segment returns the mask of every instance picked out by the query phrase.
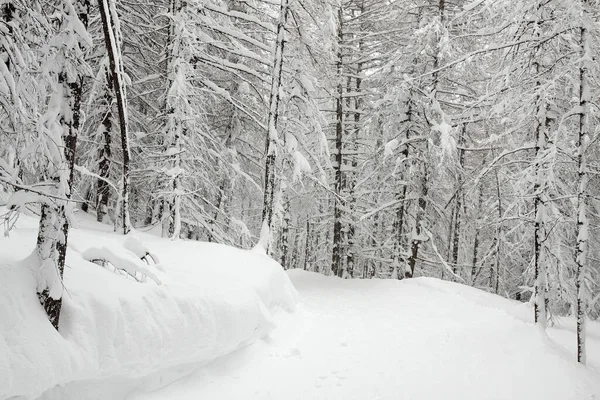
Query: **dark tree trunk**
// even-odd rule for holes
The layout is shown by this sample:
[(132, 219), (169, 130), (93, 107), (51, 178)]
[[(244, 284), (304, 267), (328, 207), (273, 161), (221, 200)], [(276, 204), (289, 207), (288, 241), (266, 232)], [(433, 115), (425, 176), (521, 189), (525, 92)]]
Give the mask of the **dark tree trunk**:
[[(338, 46), (337, 63), (337, 73), (338, 79), (336, 105), (336, 114), (335, 165), (334, 208), (333, 242), (332, 255), (332, 265), (331, 270), (334, 275), (339, 276), (343, 273), (343, 265), (342, 248), (343, 244), (342, 211), (343, 206), (341, 197), (343, 192), (344, 187), (343, 174), (342, 170), (344, 161), (343, 153), (344, 149), (343, 126), (344, 122), (343, 99), (342, 68), (342, 56), (341, 45)], [(339, 7), (338, 14), (338, 41), (341, 43), (343, 39), (342, 24), (342, 11)]]
[(479, 269), (478, 266), (479, 239), (480, 230), (479, 225), (479, 215), (481, 212), (483, 201), (483, 197), (484, 193), (482, 184), (480, 185), (478, 198), (477, 217), (475, 221), (476, 226), (473, 246), (472, 262), (471, 273), (471, 285), (475, 287), (475, 285)]
[(125, 86), (123, 79), (121, 61), (117, 53), (119, 50), (120, 43), (117, 43), (115, 27), (110, 11), (109, 0), (98, 0), (103, 29), (104, 37), (110, 65), (110, 73), (112, 77), (114, 91), (117, 103), (121, 139), (122, 161), (121, 198), (119, 221), (120, 228), (123, 234), (127, 234), (131, 228), (131, 224), (129, 218), (129, 187), (130, 151), (127, 125), (126, 102), (124, 90)]
[(112, 94), (113, 88), (113, 77), (111, 72), (107, 70), (105, 74), (106, 83), (105, 86), (105, 94), (104, 99), (106, 108), (106, 112), (102, 121), (102, 132), (103, 146), (99, 154), (99, 173), (100, 179), (97, 180), (97, 190), (96, 209), (98, 222), (103, 222), (104, 218), (108, 211), (108, 206), (110, 194), (110, 188), (108, 183), (112, 152), (111, 148), (112, 128), (112, 106), (113, 98)]
[[(68, 171), (67, 182), (61, 181), (61, 171), (57, 169), (52, 179), (58, 187), (67, 184), (63, 194), (59, 189), (60, 198), (64, 195), (65, 199), (56, 199), (52, 206), (44, 204), (41, 207), (40, 221), (36, 248), (36, 252), (42, 268), (56, 268), (61, 284), (63, 279), (69, 229), (69, 223), (66, 215), (67, 199), (70, 199), (73, 185), (75, 157), (77, 140), (80, 126), (80, 115), (83, 81), (83, 77), (77, 75), (72, 81), (68, 80), (67, 72), (63, 71), (58, 74), (58, 84), (63, 86), (64, 101), (70, 109), (70, 115), (64, 113), (60, 119), (62, 126), (62, 133), (64, 144), (63, 148), (65, 165)], [(46, 287), (38, 293), (39, 299), (52, 325), (58, 330), (62, 303), (62, 287), (60, 293), (52, 292), (50, 287)], [(80, 0), (77, 4), (78, 17), (87, 29), (89, 2), (85, 0)], [(70, 12), (63, 9), (63, 12)]]
[(407, 261), (408, 269), (405, 274), (405, 278), (411, 278), (414, 276), (415, 268), (421, 243), (423, 242), (423, 237), (422, 239), (424, 219), (427, 204), (428, 184), (429, 186), (427, 168), (428, 167), (424, 166), (423, 176), (421, 184), (421, 193), (419, 197), (417, 207), (418, 205), (417, 214), (415, 220), (415, 226), (411, 243), (410, 254)]
[(281, 257), (281, 264), (284, 269), (289, 269), (289, 237), (290, 231), (289, 226), (290, 222), (289, 203), (287, 199), (284, 202), (284, 210), (283, 223), (281, 229), (280, 245)]
[[(455, 275), (457, 274), (457, 267), (459, 259), (459, 253), (461, 229), (461, 223), (463, 202), (462, 185), (462, 171), (464, 164), (465, 150), (461, 148), (459, 150), (459, 164), (457, 174), (458, 179), (457, 180), (456, 199), (454, 215), (455, 220), (453, 236), (452, 251), (452, 270)], [(466, 132), (466, 124), (463, 122), (460, 136), (459, 137), (459, 146), (465, 145), (464, 143)]]
[(306, 271), (309, 269), (310, 263), (311, 248), (310, 244), (311, 228), (310, 218), (307, 217), (306, 226), (306, 239), (305, 244), (304, 261), (304, 265), (303, 269)]

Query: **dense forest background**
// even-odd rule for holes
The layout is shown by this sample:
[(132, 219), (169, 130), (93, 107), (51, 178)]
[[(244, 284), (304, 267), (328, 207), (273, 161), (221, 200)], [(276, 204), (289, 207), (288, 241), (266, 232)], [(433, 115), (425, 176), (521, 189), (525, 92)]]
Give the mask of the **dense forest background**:
[(47, 309), (60, 297), (51, 281), (61, 277), (72, 208), (77, 207), (122, 232), (157, 227), (164, 237), (220, 242), (246, 248), (261, 245), (286, 268), (300, 268), (347, 278), (407, 278), (427, 275), (452, 280), (523, 301), (534, 295), (536, 321), (543, 323), (557, 315), (600, 316), (599, 157), (598, 2), (590, 0), (417, 0), (395, 1), (365, 0), (0, 0), (0, 198), (7, 207), (5, 223), (9, 229), (24, 208), (41, 216), (38, 249), (41, 268), (59, 270), (58, 277), (46, 272), (40, 292)]

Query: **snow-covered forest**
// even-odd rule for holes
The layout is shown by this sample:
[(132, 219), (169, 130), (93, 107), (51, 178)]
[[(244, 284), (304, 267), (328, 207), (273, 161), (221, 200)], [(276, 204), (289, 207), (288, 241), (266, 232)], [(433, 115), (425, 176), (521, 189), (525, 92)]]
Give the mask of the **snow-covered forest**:
[[(600, 318), (600, 125), (600, 2), (589, 0), (0, 0), (0, 212), (6, 236), (19, 235), (19, 222), (26, 217), (40, 222), (28, 239), (33, 252), (27, 260), (40, 302), (54, 328), (59, 329), (62, 301), (69, 291), (67, 254), (77, 252), (85, 260), (123, 271), (132, 279), (162, 284), (161, 272), (154, 269), (153, 249), (131, 234), (150, 231), (170, 242), (211, 242), (266, 253), (283, 267), (351, 279), (409, 280), (419, 277), (437, 278), (530, 304), (531, 319), (543, 330), (564, 318), (576, 319), (574, 359), (586, 364), (586, 321)], [(124, 236), (127, 258), (113, 249), (81, 246), (75, 215)]]

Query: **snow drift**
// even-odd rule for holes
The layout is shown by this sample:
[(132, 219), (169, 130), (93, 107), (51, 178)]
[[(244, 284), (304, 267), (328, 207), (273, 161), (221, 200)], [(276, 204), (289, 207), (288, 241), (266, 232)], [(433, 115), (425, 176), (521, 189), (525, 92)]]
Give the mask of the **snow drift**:
[[(33, 218), (22, 216), (17, 229), (7, 238), (0, 239), (0, 399), (15, 397), (34, 398), (51, 388), (73, 382), (114, 377), (131, 378), (146, 376), (159, 370), (188, 363), (207, 362), (231, 352), (269, 333), (273, 328), (272, 313), (280, 308), (293, 310), (297, 295), (287, 276), (276, 262), (260, 254), (217, 244), (164, 240), (140, 233), (134, 239), (106, 232), (107, 227), (84, 220), (89, 229), (73, 229), (70, 234), (64, 282), (66, 289), (58, 334), (48, 322), (35, 293), (36, 283), (31, 270), (32, 259), (27, 257), (34, 249), (37, 221)], [(147, 265), (138, 258), (146, 247), (161, 261), (160, 266)], [(104, 268), (85, 260), (100, 258), (111, 262)], [(112, 268), (117, 263), (127, 274)], [(152, 278), (135, 280), (134, 276)]]

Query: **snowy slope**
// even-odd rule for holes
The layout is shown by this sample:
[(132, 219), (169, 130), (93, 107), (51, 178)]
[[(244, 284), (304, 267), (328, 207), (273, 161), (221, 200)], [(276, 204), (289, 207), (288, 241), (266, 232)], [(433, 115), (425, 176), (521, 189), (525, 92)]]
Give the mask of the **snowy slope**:
[(280, 326), (270, 337), (202, 368), (161, 390), (141, 388), (127, 400), (191, 400), (202, 399), (225, 400), (233, 399), (314, 400), (510, 400), (517, 399), (540, 400), (585, 400), (600, 399), (600, 324), (590, 323), (588, 352), (591, 366), (584, 368), (574, 361), (574, 351), (564, 349), (575, 341), (575, 336), (568, 325), (549, 330), (549, 337), (530, 323), (531, 310), (528, 306), (460, 285), (428, 278), (400, 281), (364, 281), (330, 278), (300, 271), (291, 271), (290, 276), (301, 297), (301, 305), (295, 314), (280, 314)]
[[(35, 282), (28, 267), (28, 261), (17, 261), (25, 258), (33, 251), (37, 226), (35, 218), (21, 217), (17, 230), (12, 232), (9, 238), (0, 238), (0, 400), (16, 396), (33, 399), (56, 385), (115, 378), (127, 381), (169, 368), (192, 363), (205, 363), (229, 353), (267, 334), (274, 328), (272, 313), (281, 308), (291, 311), (295, 306), (297, 293), (278, 264), (263, 255), (216, 244), (164, 240), (139, 232), (135, 241), (107, 232), (108, 227), (90, 222), (88, 215), (78, 214), (83, 228), (71, 230), (65, 277), (66, 294), (59, 335), (48, 323), (35, 294)], [(136, 252), (136, 245), (143, 244), (154, 252), (161, 263), (160, 267), (148, 266), (149, 272), (157, 276), (160, 286), (151, 280), (141, 283), (83, 260), (82, 254), (95, 254), (136, 259), (129, 250)]]
[[(67, 289), (60, 336), (47, 322), (34, 294), (35, 283), (25, 263), (17, 261), (28, 256), (33, 248), (37, 224), (34, 218), (21, 218), (19, 229), (0, 241), (0, 399), (14, 397), (47, 400), (187, 400), (206, 399), (283, 400), (384, 400), (400, 399), (433, 400), (539, 399), (582, 400), (600, 399), (600, 323), (588, 324), (588, 368), (575, 363), (573, 322), (566, 318), (545, 333), (532, 326), (529, 306), (457, 284), (425, 278), (400, 281), (344, 280), (298, 271), (283, 272), (278, 264), (262, 255), (215, 244), (164, 240), (139, 232), (135, 241), (109, 232), (110, 227), (95, 224), (80, 213), (81, 227), (72, 231), (65, 282)], [(81, 254), (109, 254), (120, 257), (143, 252), (142, 245), (157, 254), (161, 267), (148, 266), (161, 285), (150, 280), (140, 283), (83, 260)], [(295, 309), (298, 295), (292, 284), (299, 290), (300, 305), (294, 313), (277, 311)]]

